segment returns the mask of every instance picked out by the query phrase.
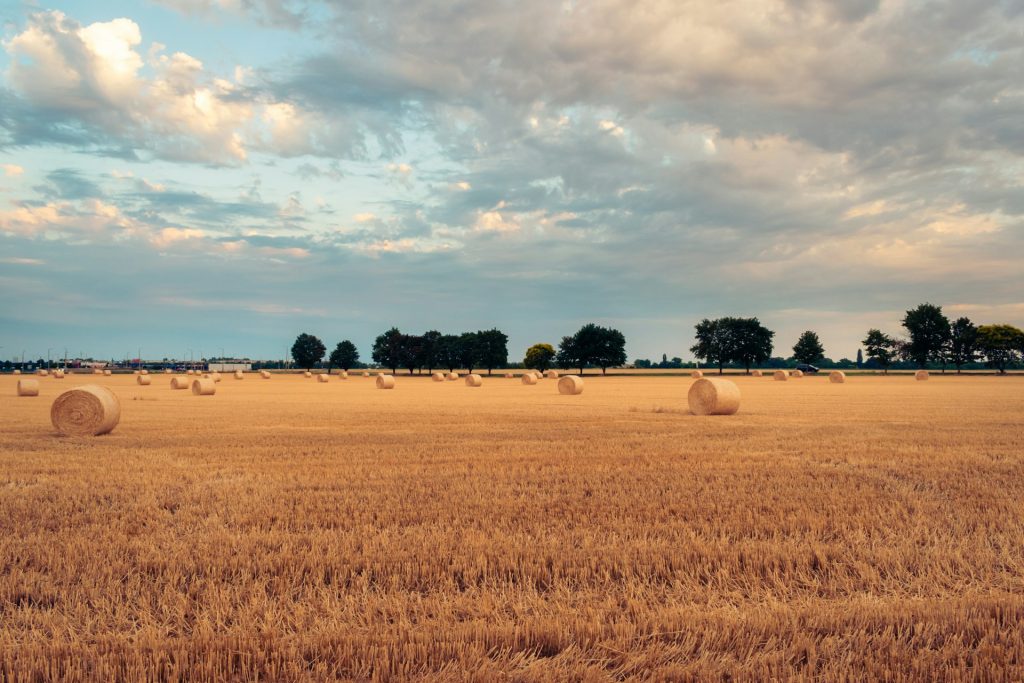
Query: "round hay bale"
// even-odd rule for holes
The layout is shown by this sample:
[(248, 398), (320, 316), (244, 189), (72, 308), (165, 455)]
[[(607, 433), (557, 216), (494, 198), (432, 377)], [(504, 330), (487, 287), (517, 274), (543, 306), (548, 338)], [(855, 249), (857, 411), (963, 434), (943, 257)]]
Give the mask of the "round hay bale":
[(577, 395), (582, 393), (583, 389), (583, 379), (575, 375), (567, 375), (560, 378), (557, 384), (559, 394), (570, 395)]
[(845, 373), (841, 371), (832, 371), (829, 375), (829, 379), (830, 383), (844, 383), (846, 379)]
[(926, 370), (918, 370), (915, 374), (915, 380), (920, 381), (927, 381), (929, 378), (929, 372)]
[(105, 387), (94, 385), (85, 385), (62, 393), (51, 406), (51, 423), (61, 433), (74, 436), (91, 436), (109, 433), (116, 427), (120, 418), (120, 404), (114, 393)]
[(368, 372), (363, 372), (363, 377), (366, 378), (370, 377), (370, 373)]
[(235, 380), (242, 380), (244, 379), (244, 375), (242, 371), (240, 370), (236, 370), (233, 375)]
[(762, 377), (763, 375), (762, 371), (760, 370), (753, 370), (750, 374), (754, 377)]
[(545, 372), (544, 375), (545, 377), (551, 379), (559, 379), (559, 371), (552, 369)]
[(17, 383), (17, 396), (39, 396), (39, 381), (35, 379), (29, 379), (20, 379)]
[(43, 368), (39, 368), (38, 370), (37, 368), (36, 374), (40, 376), (46, 376), (49, 374), (48, 370), (47, 370)]
[(112, 371), (110, 370), (103, 370), (103, 375), (106, 376), (110, 376), (112, 375)]
[(172, 370), (169, 368), (165, 368), (164, 370), (164, 374), (172, 374)]
[(214, 372), (209, 375), (209, 377), (215, 382), (220, 382), (222, 378), (220, 373), (218, 372)]
[(378, 375), (376, 379), (376, 389), (393, 389), (395, 386), (395, 377), (391, 375)]
[(431, 376), (432, 381), (437, 382), (443, 382), (445, 378), (444, 373), (440, 372), (433, 372)]
[(14, 375), (21, 375), (21, 371), (20, 369), (16, 369), (12, 371)]
[(55, 370), (52, 375), (54, 379), (64, 379), (65, 377), (65, 373), (61, 370)]
[(303, 374), (305, 378), (310, 378), (312, 377), (312, 373), (308, 370), (303, 373)]
[(787, 381), (789, 377), (788, 373), (783, 370), (777, 370), (773, 373), (773, 377), (775, 381)]
[(194, 375), (195, 373), (196, 372), (192, 369), (187, 369), (186, 372), (187, 375)]
[(267, 371), (265, 370), (261, 370), (260, 373), (261, 378), (266, 380), (271, 378), (271, 374)]
[(216, 389), (216, 384), (212, 378), (201, 377), (193, 380), (191, 383), (191, 390), (193, 395), (200, 396), (210, 396), (215, 395)]
[(458, 380), (460, 376), (459, 373), (455, 372), (449, 372), (446, 376), (446, 380), (449, 381), (454, 381)]
[(536, 375), (531, 372), (527, 372), (522, 375), (521, 380), (522, 384), (527, 385), (536, 385), (538, 381)]
[(692, 384), (688, 393), (688, 403), (690, 411), (695, 415), (730, 415), (737, 412), (740, 404), (740, 391), (735, 383), (728, 380), (715, 378), (715, 379), (702, 378)]
[(512, 373), (505, 373), (504, 376), (504, 378), (509, 379), (514, 378), (514, 374)]
[(103, 373), (103, 371), (99, 369), (94, 369), (93, 372), (94, 375), (102, 375)]
[(144, 375), (138, 375), (137, 378), (137, 384), (141, 386), (147, 386), (151, 385), (152, 380), (150, 376)]
[(172, 378), (170, 384), (171, 388), (175, 390), (183, 390), (189, 388), (189, 379), (185, 376), (176, 376)]
[(790, 372), (791, 376), (795, 378), (799, 378), (803, 377), (803, 373), (802, 371), (797, 369)]
[(482, 387), (482, 377), (478, 374), (474, 374), (470, 373), (465, 378), (465, 382), (466, 386), (473, 387)]
[(139, 375), (141, 374), (139, 370), (134, 370), (133, 373), (133, 375)]
[(329, 380), (329, 375), (325, 374), (318, 374), (317, 377), (317, 382), (320, 383), (327, 383)]
[(339, 377), (344, 380), (346, 380), (350, 377), (348, 371), (342, 371), (339, 373)]
[(700, 379), (704, 377), (704, 373), (700, 370), (693, 370), (691, 373), (691, 377), (694, 379)]
[(140, 369), (140, 374), (144, 375), (148, 375), (149, 373), (147, 369), (142, 369), (141, 371)]

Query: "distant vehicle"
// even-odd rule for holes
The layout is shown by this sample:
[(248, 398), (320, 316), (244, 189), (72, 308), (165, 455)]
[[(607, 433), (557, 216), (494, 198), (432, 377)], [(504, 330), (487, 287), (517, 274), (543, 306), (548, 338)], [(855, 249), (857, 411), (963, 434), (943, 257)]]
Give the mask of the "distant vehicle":
[(813, 374), (819, 372), (819, 368), (815, 366), (808, 364), (798, 364), (796, 369), (804, 373), (809, 373)]

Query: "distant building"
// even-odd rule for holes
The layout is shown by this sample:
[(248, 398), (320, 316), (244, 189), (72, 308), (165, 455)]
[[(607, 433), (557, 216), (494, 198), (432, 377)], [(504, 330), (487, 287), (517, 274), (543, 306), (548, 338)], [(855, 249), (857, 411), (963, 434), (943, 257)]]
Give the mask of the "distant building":
[(252, 370), (252, 362), (247, 359), (237, 360), (239, 359), (232, 359), (230, 360), (218, 361), (214, 362), (212, 361), (208, 363), (208, 369), (212, 372), (232, 372), (237, 370), (248, 371)]

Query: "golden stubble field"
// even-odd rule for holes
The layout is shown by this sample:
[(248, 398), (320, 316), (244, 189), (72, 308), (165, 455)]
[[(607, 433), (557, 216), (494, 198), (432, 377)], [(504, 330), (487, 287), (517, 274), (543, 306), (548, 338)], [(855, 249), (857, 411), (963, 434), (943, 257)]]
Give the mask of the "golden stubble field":
[[(739, 376), (743, 405), (735, 417), (693, 417), (685, 411), (689, 377), (588, 377), (582, 396), (560, 396), (552, 379), (531, 387), (495, 375), (480, 388), (399, 376), (397, 389), (383, 392), (362, 376), (323, 384), (293, 375), (264, 381), (251, 374), (239, 382), (226, 375), (213, 398), (169, 389), (165, 375), (140, 388), (131, 376), (43, 378), (40, 398), (16, 398), (12, 376), (0, 380), (0, 681), (359, 680), (519, 681), (702, 680), (1020, 680), (1024, 670), (1024, 377), (856, 377), (836, 386), (819, 376), (781, 382)], [(112, 387), (123, 402), (121, 424), (111, 435), (88, 439), (58, 437), (49, 425), (48, 406), (61, 389), (94, 381)]]

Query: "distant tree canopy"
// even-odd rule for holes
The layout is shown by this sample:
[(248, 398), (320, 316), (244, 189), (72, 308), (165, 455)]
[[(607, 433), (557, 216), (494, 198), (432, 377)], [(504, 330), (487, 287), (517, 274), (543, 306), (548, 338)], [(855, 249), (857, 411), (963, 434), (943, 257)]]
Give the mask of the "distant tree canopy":
[(899, 354), (899, 343), (893, 338), (877, 329), (870, 329), (862, 343), (869, 359), (875, 361), (879, 366), (883, 368), (883, 372), (887, 374), (888, 369)]
[(810, 364), (818, 363), (824, 358), (825, 350), (818, 336), (815, 332), (808, 330), (801, 334), (797, 342), (793, 348), (793, 355), (794, 359), (801, 363)]
[(532, 345), (527, 350), (524, 357), (523, 364), (525, 368), (537, 369), (542, 372), (548, 370), (556, 356), (556, 352), (552, 344), (542, 343)]
[(493, 369), (505, 366), (508, 362), (507, 335), (497, 329), (483, 330), (476, 333), (476, 344), (478, 363), (488, 369), (488, 375), (492, 374)]
[(315, 336), (305, 333), (299, 334), (291, 348), (291, 354), (296, 364), (301, 368), (310, 369), (316, 366), (323, 358), (326, 351), (326, 347), (320, 339)]
[(329, 356), (329, 362), (331, 366), (335, 366), (347, 371), (356, 365), (359, 361), (359, 354), (355, 345), (349, 340), (340, 341)]
[(400, 368), (407, 369), (411, 374), (417, 370), (443, 368), (453, 371), (457, 368), (465, 368), (471, 371), (478, 366), (486, 367), (489, 373), (507, 363), (507, 335), (496, 329), (464, 333), (460, 335), (447, 335), (433, 329), (421, 335), (404, 334), (395, 327), (377, 336), (373, 346), (372, 357), (375, 362), (394, 371)]
[(1007, 365), (1020, 359), (1024, 351), (1024, 331), (1011, 325), (1002, 324), (982, 325), (977, 328), (977, 347), (989, 366), (997, 369), (1000, 374), (1005, 374)]
[(950, 336), (950, 324), (940, 306), (924, 303), (906, 312), (902, 324), (909, 336), (909, 340), (901, 346), (903, 356), (914, 362), (920, 368), (925, 368), (930, 361), (945, 362), (945, 352)]
[(977, 360), (978, 354), (978, 330), (971, 320), (965, 317), (961, 317), (951, 324), (948, 348), (948, 359), (955, 367), (959, 375), (962, 367)]
[(743, 366), (748, 373), (753, 365), (765, 362), (771, 357), (774, 333), (762, 325), (757, 318), (746, 318), (726, 317), (714, 320), (704, 319), (694, 327), (696, 342), (690, 349), (694, 356), (707, 364), (717, 366), (720, 374), (724, 372), (725, 365), (734, 362)]
[(620, 331), (590, 323), (580, 328), (575, 334), (562, 338), (556, 357), (557, 364), (564, 368), (578, 368), (581, 374), (587, 366), (600, 367), (605, 374), (608, 368), (625, 364), (626, 360), (624, 335)]
[(384, 367), (390, 368), (394, 374), (397, 368), (403, 366), (404, 357), (402, 352), (403, 334), (396, 328), (392, 328), (377, 337), (373, 345), (371, 355), (374, 362)]

